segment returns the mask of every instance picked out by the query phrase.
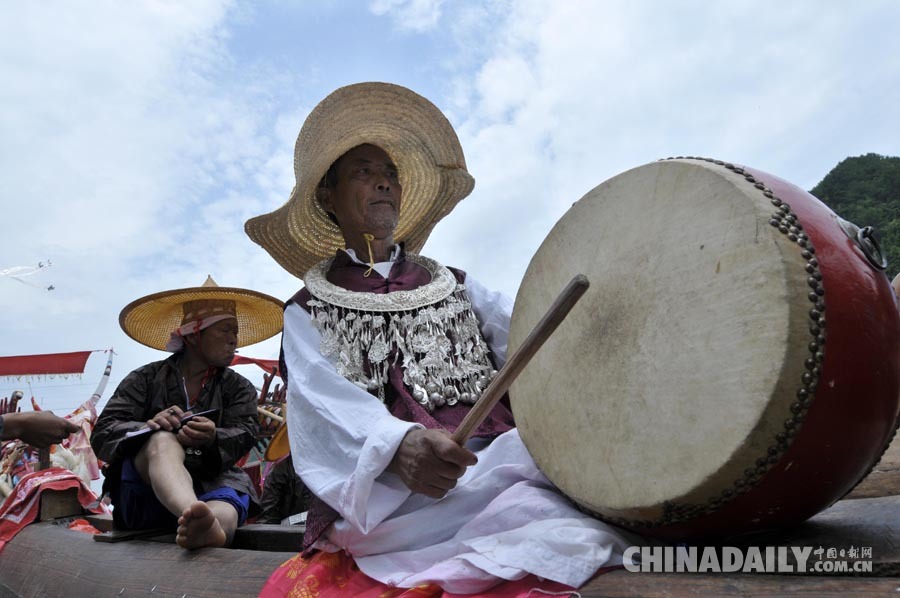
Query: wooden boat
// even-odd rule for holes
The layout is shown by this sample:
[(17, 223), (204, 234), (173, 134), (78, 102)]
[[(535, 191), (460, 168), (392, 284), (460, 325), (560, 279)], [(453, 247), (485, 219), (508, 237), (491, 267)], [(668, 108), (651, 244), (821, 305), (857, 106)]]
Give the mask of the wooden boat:
[[(75, 517), (67, 516), (26, 526), (0, 553), (0, 597), (15, 596), (31, 597), (116, 596), (146, 595), (161, 596), (247, 597), (257, 595), (270, 574), (282, 563), (298, 553), (303, 533), (289, 526), (253, 524), (241, 528), (236, 535), (233, 548), (187, 551), (174, 544), (174, 534), (146, 534), (115, 542), (97, 541), (91, 534), (70, 530), (67, 526)], [(91, 524), (104, 527), (103, 518), (90, 517)]]
[[(67, 525), (78, 513), (67, 513), (49, 500), (41, 512), (48, 519), (25, 527), (0, 553), (0, 597), (109, 596), (145, 595), (187, 597), (256, 596), (273, 570), (298, 552), (303, 534), (299, 528), (273, 525), (248, 525), (238, 530), (233, 549), (209, 548), (187, 552), (174, 544), (173, 534), (135, 536), (118, 542), (96, 541), (92, 535), (67, 529)], [(790, 530), (747, 538), (733, 546), (800, 546), (848, 548), (852, 546), (872, 548), (872, 572), (864, 575), (824, 575), (729, 573), (632, 573), (621, 569), (596, 577), (579, 590), (580, 596), (736, 596), (799, 593), (818, 596), (896, 595), (900, 587), (900, 442), (896, 440), (874, 471), (850, 495), (808, 521)], [(110, 520), (93, 516), (94, 525), (109, 527)]]
[[(124, 596), (135, 595), (230, 598), (257, 595), (274, 569), (300, 552), (303, 530), (298, 526), (251, 524), (238, 529), (232, 548), (206, 548), (187, 552), (174, 544), (174, 533), (113, 531), (110, 516), (85, 515), (72, 492), (46, 492), (42, 497), (39, 521), (25, 527), (0, 552), (0, 597)], [(864, 575), (825, 575), (730, 573), (633, 573), (621, 569), (596, 577), (579, 590), (580, 596), (733, 596), (803, 593), (817, 596), (896, 595), (900, 590), (900, 439), (896, 439), (879, 464), (850, 495), (808, 521), (792, 529), (728, 542), (731, 546), (864, 547), (872, 548), (872, 571)], [(273, 377), (267, 375), (260, 397), (261, 442), (247, 458), (246, 467), (260, 463), (278, 426), (283, 398), (268, 392)], [(88, 519), (103, 534), (93, 535), (67, 527), (76, 518)], [(268, 362), (259, 364), (264, 370), (273, 366)]]
[[(174, 534), (153, 530), (142, 532), (113, 531), (111, 516), (87, 514), (78, 501), (74, 490), (58, 492), (46, 491), (41, 496), (39, 521), (28, 525), (0, 550), (0, 596), (112, 596), (137, 593), (180, 596), (255, 596), (272, 571), (301, 550), (303, 533), (302, 527), (258, 524), (246, 525), (238, 530), (232, 548), (186, 551), (174, 544)], [(266, 372), (258, 400), (260, 427), (258, 443), (238, 462), (258, 485), (270, 444), (283, 421), (284, 387), (273, 383), (277, 375), (277, 362), (240, 356), (235, 358), (234, 365), (255, 364)], [(96, 391), (73, 415), (86, 410), (92, 412), (91, 427), (96, 420), (96, 406), (110, 376), (113, 354), (110, 349), (107, 365)], [(102, 533), (97, 535), (68, 529), (75, 519), (85, 519)], [(57, 358), (59, 354), (34, 356), (41, 366)], [(17, 410), (15, 399), (12, 404), (0, 403), (0, 413)], [(42, 462), (35, 469), (50, 467), (48, 452), (42, 449)], [(81, 369), (89, 352), (79, 352)], [(1, 502), (9, 492), (0, 493)], [(32, 372), (17, 372), (27, 376)]]

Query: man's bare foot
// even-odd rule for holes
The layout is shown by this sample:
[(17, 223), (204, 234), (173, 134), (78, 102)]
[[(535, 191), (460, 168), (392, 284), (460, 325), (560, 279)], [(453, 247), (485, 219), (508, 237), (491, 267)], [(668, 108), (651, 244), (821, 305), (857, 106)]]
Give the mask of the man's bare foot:
[(227, 539), (226, 533), (209, 507), (206, 503), (197, 501), (184, 510), (182, 515), (178, 520), (176, 543), (186, 549), (194, 549), (204, 547), (220, 547), (225, 546)]

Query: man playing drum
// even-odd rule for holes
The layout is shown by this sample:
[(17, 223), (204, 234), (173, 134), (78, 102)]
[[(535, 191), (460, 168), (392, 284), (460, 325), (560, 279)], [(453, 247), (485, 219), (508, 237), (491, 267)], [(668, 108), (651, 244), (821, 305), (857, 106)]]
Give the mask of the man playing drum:
[(297, 472), (317, 497), (308, 516), (305, 547), (330, 552), (347, 550), (365, 574), (383, 583), (403, 587), (436, 582), (449, 593), (475, 592), (531, 574), (577, 588), (602, 567), (622, 564), (622, 551), (630, 544), (619, 530), (581, 513), (539, 472), (518, 435), (507, 400), (497, 405), (464, 448), (449, 437), (505, 360), (511, 302), (458, 271), (416, 254), (437, 222), (473, 190), (457, 136), (443, 114), (426, 99), (400, 86), (367, 82), (336, 90), (313, 110), (300, 131), (295, 150), (296, 185), (288, 202), (280, 209), (247, 221), (246, 232), (286, 269), (306, 283), (286, 306), (282, 371), (286, 373), (290, 443)]

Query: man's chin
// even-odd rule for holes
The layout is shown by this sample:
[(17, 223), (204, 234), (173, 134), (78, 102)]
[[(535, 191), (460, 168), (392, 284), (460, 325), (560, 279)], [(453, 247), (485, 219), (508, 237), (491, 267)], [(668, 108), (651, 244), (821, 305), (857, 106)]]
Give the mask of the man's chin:
[(390, 215), (385, 215), (381, 218), (375, 218), (371, 219), (369, 229), (371, 234), (378, 240), (392, 238), (398, 224), (398, 219), (395, 214), (391, 213)]

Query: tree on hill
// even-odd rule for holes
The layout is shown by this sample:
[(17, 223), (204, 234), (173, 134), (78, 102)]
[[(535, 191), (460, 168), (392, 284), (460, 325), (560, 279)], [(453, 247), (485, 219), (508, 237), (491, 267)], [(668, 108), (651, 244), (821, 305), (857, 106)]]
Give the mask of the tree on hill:
[(810, 192), (843, 218), (861, 227), (866, 226), (874, 227), (882, 249), (888, 260), (887, 276), (892, 280), (900, 270), (900, 157), (890, 157), (870, 153), (863, 156), (846, 158), (831, 170)]

